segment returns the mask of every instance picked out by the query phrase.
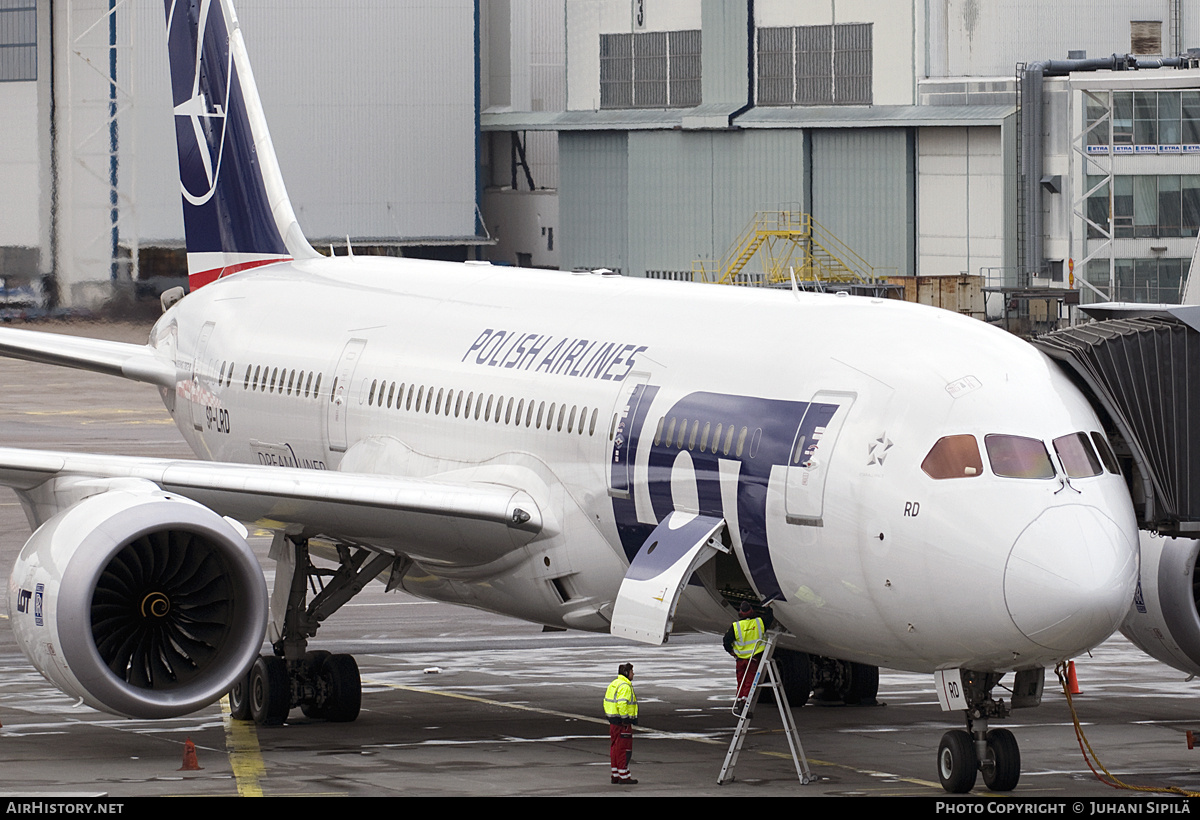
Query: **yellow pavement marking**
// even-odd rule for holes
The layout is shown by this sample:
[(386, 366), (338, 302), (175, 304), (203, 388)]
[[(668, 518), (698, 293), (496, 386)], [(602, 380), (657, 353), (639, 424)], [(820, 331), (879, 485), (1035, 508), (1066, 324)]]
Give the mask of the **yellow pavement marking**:
[(263, 797), (261, 782), (265, 779), (265, 767), (257, 737), (255, 724), (250, 721), (232, 720), (228, 696), (224, 696), (220, 701), (224, 726), (226, 733), (226, 745), (239, 796), (246, 797)]
[[(422, 688), (376, 680), (368, 680), (364, 678), (363, 682), (398, 690), (450, 698), (516, 710), (568, 718), (607, 726), (608, 721), (597, 717), (541, 708), (524, 704), (508, 703), (482, 697)], [(917, 778), (903, 777), (892, 774), (809, 757), (808, 762), (814, 766), (822, 766), (850, 771), (872, 777), (887, 777), (897, 781), (926, 787), (941, 792), (941, 784)], [(666, 731), (637, 726), (637, 732), (658, 734), (676, 739), (727, 748), (727, 741), (687, 734), (678, 734)], [(755, 754), (791, 760), (790, 754), (763, 750)]]

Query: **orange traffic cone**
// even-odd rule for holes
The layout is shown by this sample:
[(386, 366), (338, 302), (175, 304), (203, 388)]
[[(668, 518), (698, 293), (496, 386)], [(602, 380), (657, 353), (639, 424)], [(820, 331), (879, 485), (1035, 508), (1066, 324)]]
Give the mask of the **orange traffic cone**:
[(190, 738), (185, 741), (183, 756), (182, 765), (179, 771), (198, 771), (203, 769), (198, 763), (194, 742)]
[(1076, 695), (1081, 694), (1076, 674), (1075, 663), (1073, 660), (1068, 662), (1068, 682), (1069, 690), (1072, 695)]

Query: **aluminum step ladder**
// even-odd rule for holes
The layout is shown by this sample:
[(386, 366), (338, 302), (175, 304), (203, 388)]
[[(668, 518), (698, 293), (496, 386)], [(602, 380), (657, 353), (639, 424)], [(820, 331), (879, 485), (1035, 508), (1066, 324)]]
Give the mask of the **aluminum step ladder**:
[[(761, 689), (768, 688), (773, 691), (797, 775), (802, 785), (807, 785), (814, 779), (803, 749), (782, 682), (778, 666), (773, 657), (780, 631), (769, 631), (765, 641), (759, 641), (763, 646), (762, 656), (748, 694), (739, 711), (735, 693), (734, 714), (738, 716), (738, 722), (717, 782), (722, 785), (735, 779), (733, 773), (751, 722)], [(767, 677), (763, 679), (764, 669)]]

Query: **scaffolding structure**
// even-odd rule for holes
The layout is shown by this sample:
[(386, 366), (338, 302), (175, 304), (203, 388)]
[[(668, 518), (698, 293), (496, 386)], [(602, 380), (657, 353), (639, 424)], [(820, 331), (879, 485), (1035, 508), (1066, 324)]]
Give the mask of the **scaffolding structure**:
[(809, 214), (798, 210), (758, 211), (719, 260), (698, 260), (693, 263), (693, 280), (702, 282), (749, 286), (775, 286), (795, 284), (800, 289), (815, 291), (853, 289), (877, 289), (890, 287), (880, 279), (875, 268)]

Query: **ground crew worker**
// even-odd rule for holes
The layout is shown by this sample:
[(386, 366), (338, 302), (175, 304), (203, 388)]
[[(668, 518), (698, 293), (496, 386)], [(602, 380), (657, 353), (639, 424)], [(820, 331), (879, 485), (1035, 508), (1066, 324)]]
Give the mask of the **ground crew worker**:
[(619, 665), (617, 678), (608, 686), (604, 700), (604, 710), (610, 724), (610, 751), (611, 783), (617, 785), (633, 785), (639, 782), (630, 776), (629, 763), (632, 753), (632, 726), (637, 723), (638, 712), (637, 699), (632, 686), (632, 680), (634, 676), (633, 665), (629, 663)]
[(753, 606), (747, 601), (743, 601), (739, 608), (739, 620), (735, 621), (724, 636), (723, 645), (727, 653), (736, 658), (737, 693), (735, 703), (735, 710), (740, 712), (747, 697), (765, 647), (766, 631), (774, 622), (773, 612), (767, 607), (762, 616), (757, 615)]

